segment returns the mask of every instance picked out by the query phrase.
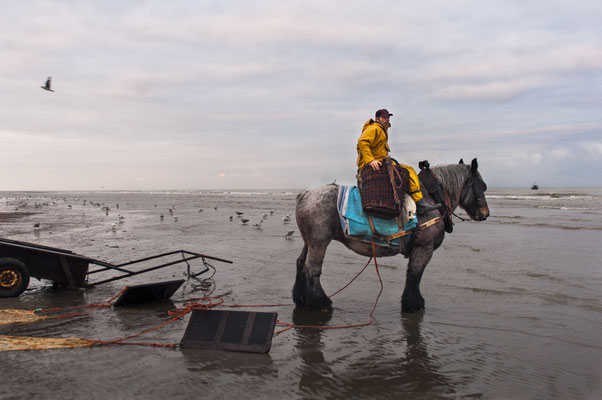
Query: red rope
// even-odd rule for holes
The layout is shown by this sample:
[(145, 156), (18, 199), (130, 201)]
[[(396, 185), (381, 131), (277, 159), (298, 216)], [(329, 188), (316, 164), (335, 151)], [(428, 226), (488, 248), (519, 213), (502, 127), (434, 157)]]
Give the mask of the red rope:
[(123, 290), (116, 295), (110, 299), (103, 303), (98, 304), (92, 303), (80, 306), (69, 307), (65, 308), (58, 308), (46, 309), (32, 310), (35, 312), (44, 313), (60, 311), (69, 310), (81, 309), (86, 308), (92, 308), (89, 310), (84, 312), (53, 316), (47, 317), (54, 319), (60, 319), (73, 317), (88, 314), (100, 308), (105, 307), (110, 307), (111, 305), (110, 303), (122, 294), (128, 287), (126, 286)]
[[(176, 348), (178, 344), (167, 344), (148, 342), (124, 342), (127, 340), (135, 338), (159, 329), (171, 323), (180, 319), (189, 313), (195, 310), (207, 310), (218, 306), (235, 308), (258, 307), (291, 306), (291, 304), (264, 304), (258, 305), (224, 304), (224, 299), (218, 296), (212, 297), (204, 297), (197, 299), (193, 302), (185, 303), (184, 307), (172, 309), (167, 314), (174, 317), (159, 325), (136, 334), (122, 338), (111, 340), (90, 339), (82, 338), (80, 339), (95, 343), (103, 344), (139, 345), (146, 346)], [(277, 325), (284, 326), (287, 328), (275, 332), (275, 336), (293, 328), (334, 329), (339, 329), (359, 327), (370, 325), (373, 321), (372, 316), (375, 310), (384, 287), (379, 271), (375, 253), (375, 243), (372, 239), (372, 247), (373, 255), (362, 269), (355, 275), (353, 279), (340, 289), (333, 293), (329, 298), (333, 297), (348, 287), (360, 275), (364, 272), (372, 259), (374, 259), (376, 273), (379, 279), (380, 289), (372, 309), (368, 316), (369, 321), (362, 323), (337, 326), (298, 325), (277, 320)], [(112, 298), (104, 303), (98, 304), (91, 304), (67, 308), (60, 308), (37, 310), (37, 312), (52, 312), (73, 309), (79, 309), (89, 307), (92, 309), (82, 313), (76, 313), (52, 317), (50, 318), (65, 318), (87, 314), (101, 307), (111, 307), (110, 303), (122, 294), (128, 287), (126, 286), (122, 291)]]
[(296, 325), (291, 323), (283, 322), (278, 320), (277, 324), (288, 327), (275, 333), (275, 335), (285, 332), (293, 328), (310, 328), (327, 330), (325, 329), (340, 329), (366, 326), (372, 324), (373, 321), (372, 316), (375, 310), (384, 287), (382, 281), (376, 260), (374, 238), (372, 244), (373, 257), (369, 259), (367, 263), (357, 275), (347, 284), (342, 288), (330, 296), (328, 297), (332, 297), (340, 292), (351, 284), (367, 267), (372, 259), (373, 258), (374, 260), (376, 272), (380, 283), (380, 290), (377, 296), (373, 307), (369, 315), (369, 321), (364, 323), (346, 325), (336, 326), (326, 326), (304, 325)]

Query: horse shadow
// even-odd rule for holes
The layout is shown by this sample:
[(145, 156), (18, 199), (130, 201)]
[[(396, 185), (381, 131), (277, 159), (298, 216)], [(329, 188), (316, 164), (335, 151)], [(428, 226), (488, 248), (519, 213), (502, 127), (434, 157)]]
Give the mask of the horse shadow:
[[(437, 397), (453, 395), (456, 391), (453, 384), (442, 371), (442, 365), (428, 351), (428, 341), (421, 333), (422, 313), (403, 315), (401, 319), (402, 334), (393, 339), (374, 337), (369, 339), (358, 351), (365, 355), (353, 360), (353, 355), (335, 354), (325, 348), (325, 340), (330, 345), (333, 341), (326, 335), (331, 335), (332, 331), (308, 328), (296, 329), (296, 348), (303, 363), (298, 369), (299, 377), (298, 389), (303, 395), (345, 398), (398, 398), (404, 394), (411, 398), (415, 396)], [(328, 322), (333, 313), (312, 313), (306, 310), (296, 310), (293, 315), (293, 322), (297, 325), (314, 325)]]

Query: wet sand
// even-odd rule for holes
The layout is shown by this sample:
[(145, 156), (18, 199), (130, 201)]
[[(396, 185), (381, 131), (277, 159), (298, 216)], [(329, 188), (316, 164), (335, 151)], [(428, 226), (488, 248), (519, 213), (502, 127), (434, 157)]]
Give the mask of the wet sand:
[[(80, 349), (0, 352), (4, 376), (11, 375), (10, 392), (5, 391), (0, 398), (191, 398), (338, 398), (411, 399), (503, 398), (592, 399), (601, 396), (602, 344), (598, 336), (602, 326), (602, 274), (599, 267), (602, 217), (598, 210), (573, 210), (530, 206), (494, 190), (490, 202), (492, 216), (487, 222), (458, 222), (427, 268), (421, 285), (426, 302), (425, 314), (400, 315), (400, 299), (405, 277), (405, 260), (400, 256), (378, 260), (384, 288), (370, 327), (331, 330), (296, 329), (274, 336), (270, 353), (264, 354), (111, 345)], [(234, 264), (212, 263), (217, 269), (214, 278), (202, 285), (190, 279), (166, 304), (104, 309), (72, 319), (0, 326), (0, 334), (43, 337), (77, 337), (108, 340), (135, 334), (169, 320), (168, 311), (198, 297), (221, 295), (228, 304), (282, 304), (253, 310), (277, 312), (279, 320), (301, 324), (351, 325), (367, 321), (380, 286), (372, 265), (351, 286), (335, 296), (331, 313), (313, 313), (293, 309), (290, 298), (297, 258), (303, 245), (294, 220), (295, 190), (256, 193), (125, 192), (38, 193), (0, 193), (0, 237), (69, 249), (87, 256), (118, 263), (170, 250), (185, 249), (232, 260)], [(72, 306), (107, 301), (127, 285), (185, 278), (185, 266), (181, 265), (86, 290), (57, 290), (48, 282), (32, 280), (31, 288), (18, 298), (0, 300), (0, 308), (30, 309)], [(334, 242), (326, 255), (322, 284), (329, 295), (345, 285), (368, 261)], [(144, 342), (179, 343), (188, 322), (188, 316), (135, 340)], [(250, 222), (243, 226), (235, 212), (243, 212)], [(261, 230), (252, 227), (266, 213)], [(296, 230), (291, 241), (283, 237), (288, 230)], [(281, 221), (287, 213), (294, 217), (291, 223)], [(20, 217), (6, 217), (19, 209)]]

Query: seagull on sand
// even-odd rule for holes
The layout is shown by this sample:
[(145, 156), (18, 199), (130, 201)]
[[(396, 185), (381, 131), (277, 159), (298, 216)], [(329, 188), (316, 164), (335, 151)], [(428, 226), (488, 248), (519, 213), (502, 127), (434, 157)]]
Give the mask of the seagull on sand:
[(260, 229), (262, 224), (261, 220), (259, 223), (253, 225), (254, 227), (255, 228)]
[(232, 221), (233, 220), (233, 216), (229, 216), (229, 220)]
[(290, 214), (285, 215), (287, 216), (282, 217), (282, 221), (285, 223), (287, 223), (291, 221), (291, 219)]
[(292, 235), (293, 235), (295, 231), (293, 230), (289, 231), (285, 234), (285, 239), (290, 240), (288, 239), (292, 239)]
[(52, 77), (48, 77), (46, 81), (44, 86), (41, 86), (42, 89), (53, 92), (55, 91), (51, 89), (51, 83)]
[(245, 213), (242, 212), (236, 211), (236, 214), (240, 216), (241, 215)]
[(246, 223), (250, 220), (246, 219), (241, 219), (241, 221), (243, 225), (248, 224)]

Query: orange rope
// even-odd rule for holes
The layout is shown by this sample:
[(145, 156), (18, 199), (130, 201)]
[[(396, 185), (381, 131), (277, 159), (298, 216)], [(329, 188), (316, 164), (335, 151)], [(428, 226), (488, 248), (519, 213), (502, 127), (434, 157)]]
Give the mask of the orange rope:
[(61, 308), (43, 309), (33, 310), (34, 312), (38, 312), (43, 313), (60, 311), (67, 310), (71, 310), (87, 308), (92, 308), (89, 310), (84, 312), (53, 316), (47, 318), (59, 319), (72, 317), (76, 316), (85, 315), (91, 313), (91, 312), (103, 307), (110, 307), (111, 305), (110, 303), (122, 294), (128, 287), (126, 286), (123, 290), (116, 295), (110, 299), (103, 303), (98, 304), (92, 303), (80, 306), (69, 307), (65, 308)]
[[(217, 306), (223, 304), (224, 301), (221, 297), (217, 296), (215, 297), (206, 297), (200, 298), (190, 303), (185, 303), (183, 308), (176, 308), (169, 311), (168, 315), (176, 316), (175, 317), (155, 327), (143, 331), (139, 333), (122, 338), (108, 341), (103, 340), (81, 339), (100, 344), (113, 344), (136, 345), (141, 345), (159, 347), (166, 347), (175, 348), (177, 344), (145, 343), (123, 342), (126, 340), (134, 338), (161, 328), (166, 325), (183, 317), (194, 310), (206, 310)], [(199, 303), (201, 301), (209, 301), (205, 304)], [(220, 302), (213, 302), (213, 299), (218, 299)]]
[(277, 324), (283, 326), (288, 327), (279, 331), (275, 332), (275, 335), (285, 332), (293, 328), (305, 328), (324, 329), (322, 330), (331, 329), (341, 329), (346, 328), (361, 327), (369, 325), (373, 323), (372, 315), (376, 308), (379, 299), (384, 287), (382, 281), (379, 271), (377, 262), (376, 260), (374, 238), (372, 242), (373, 257), (369, 259), (367, 263), (361, 271), (347, 284), (341, 289), (336, 292), (329, 297), (336, 295), (352, 283), (366, 268), (369, 264), (372, 258), (374, 258), (375, 267), (377, 275), (379, 279), (380, 285), (380, 290), (377, 296), (373, 307), (369, 315), (369, 321), (364, 323), (355, 324), (338, 326), (326, 326), (304, 325), (296, 325), (291, 323), (283, 322), (278, 319)]
[[(218, 296), (212, 297), (204, 297), (197, 299), (193, 302), (185, 303), (183, 307), (170, 310), (167, 314), (174, 317), (167, 321), (159, 325), (136, 334), (119, 339), (109, 340), (92, 339), (80, 338), (84, 340), (95, 343), (102, 344), (139, 345), (146, 346), (176, 348), (178, 344), (167, 344), (147, 342), (124, 342), (127, 340), (135, 338), (158, 329), (180, 319), (194, 310), (207, 310), (218, 306), (235, 308), (258, 307), (291, 306), (291, 304), (264, 304), (258, 305), (224, 304), (224, 299)], [(298, 325), (277, 320), (277, 325), (287, 327), (273, 334), (277, 335), (293, 328), (339, 329), (368, 326), (373, 322), (372, 316), (375, 310), (384, 287), (381, 278), (376, 260), (374, 239), (372, 241), (373, 258), (371, 257), (363, 268), (357, 273), (353, 279), (340, 289), (328, 297), (331, 298), (348, 287), (358, 276), (362, 274), (369, 264), (372, 259), (374, 260), (376, 272), (379, 279), (380, 289), (372, 309), (368, 316), (370, 321), (364, 323), (336, 326)], [(110, 303), (122, 294), (128, 287), (126, 286), (122, 291), (112, 298), (104, 303), (98, 304), (91, 304), (67, 308), (59, 308), (39, 310), (34, 310), (38, 312), (51, 312), (72, 309), (79, 309), (89, 307), (92, 309), (82, 313), (77, 313), (52, 317), (50, 318), (65, 318), (87, 314), (101, 307), (111, 307)]]

